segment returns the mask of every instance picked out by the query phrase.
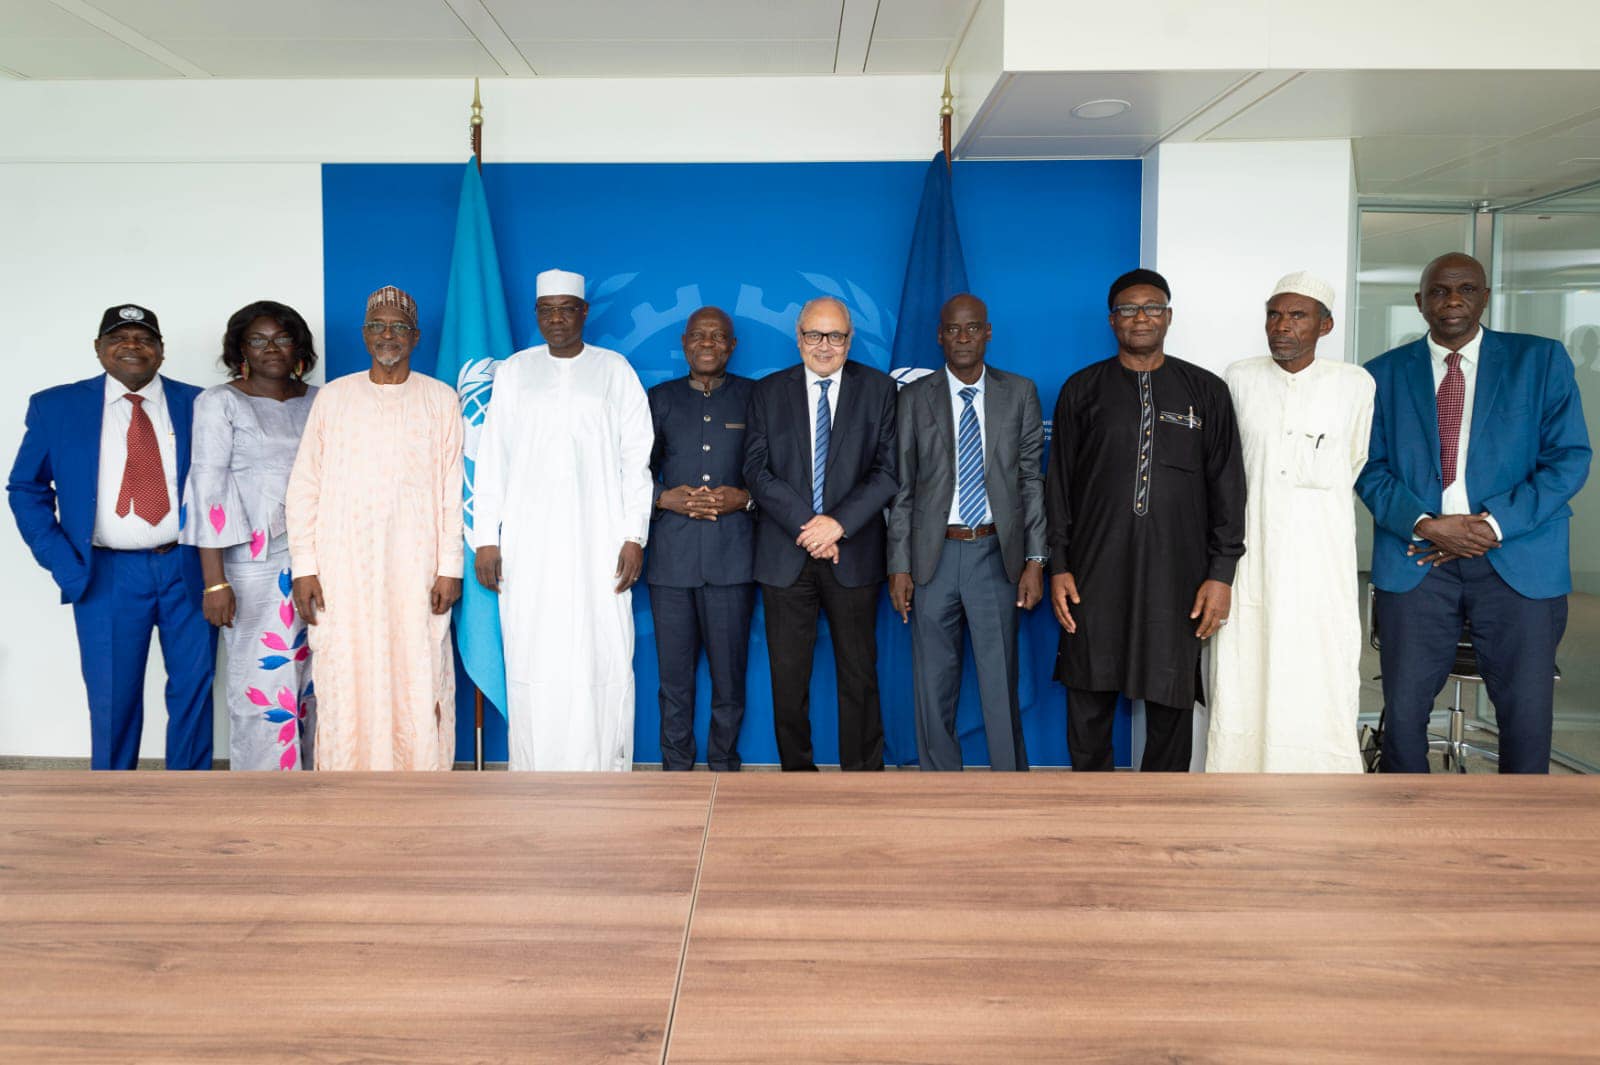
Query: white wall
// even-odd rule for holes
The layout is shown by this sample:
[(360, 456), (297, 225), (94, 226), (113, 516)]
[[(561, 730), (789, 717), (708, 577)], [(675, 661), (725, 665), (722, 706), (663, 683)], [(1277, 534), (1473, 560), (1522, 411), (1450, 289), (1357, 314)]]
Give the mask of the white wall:
[[(203, 386), (223, 379), (216, 363), (225, 316), (251, 299), (276, 298), (299, 309), (323, 337), (320, 163), (347, 161), (430, 162), (465, 160), (470, 81), (220, 81), (0, 82), (0, 323), (0, 355), (10, 386), (0, 400), (0, 453), (7, 470), (21, 436), (27, 397), (36, 390), (98, 373), (91, 342), (100, 311), (116, 302), (135, 301), (159, 313), (167, 341), (167, 374)], [(485, 82), (486, 158), (492, 161), (710, 161), (928, 158), (937, 148), (938, 77), (632, 80), (550, 79)], [(7, 591), (0, 619), (0, 756), (88, 757), (88, 719), (70, 611), (26, 549), (8, 516), (0, 522), (0, 569)], [(163, 670), (156, 650), (148, 673), (143, 756), (160, 758), (164, 744)], [(226, 716), (218, 722), (218, 754), (226, 753)]]
[[(0, 324), (8, 342), (0, 357), (10, 386), (0, 398), (0, 448), (8, 468), (21, 434), (28, 395), (40, 389), (100, 373), (92, 343), (101, 310), (119, 302), (139, 302), (159, 314), (166, 343), (164, 374), (205, 386), (223, 379), (216, 362), (227, 314), (254, 299), (275, 298), (300, 309), (318, 336), (322, 335), (320, 172), (311, 164), (122, 164), (0, 165), (0, 230), (6, 234), (7, 253), (0, 262)], [(7, 589), (7, 609), (0, 613), (0, 755), (88, 757), (88, 716), (69, 607), (58, 605), (58, 589), (28, 553), (8, 516), (0, 525), (0, 567)], [(157, 650), (147, 678), (143, 755), (160, 757), (164, 748), (163, 672)]]
[(1345, 359), (1352, 255), (1351, 220), (1355, 202), (1351, 151), (1349, 141), (1198, 143), (1161, 145), (1145, 158), (1142, 263), (1163, 273), (1173, 287), (1173, 320), (1166, 346), (1171, 353), (1220, 373), (1231, 361), (1264, 353), (1264, 302), (1277, 278), (1293, 270), (1309, 270), (1335, 285), (1334, 331), (1318, 345), (1323, 358)]
[[(468, 155), (467, 126), (473, 89), (470, 80), (259, 81), (214, 79), (135, 82), (0, 82), (0, 161), (176, 161), (431, 162), (464, 160)], [(937, 151), (941, 77), (918, 75), (840, 78), (512, 79), (484, 82), (486, 162), (777, 161), (927, 159)]]

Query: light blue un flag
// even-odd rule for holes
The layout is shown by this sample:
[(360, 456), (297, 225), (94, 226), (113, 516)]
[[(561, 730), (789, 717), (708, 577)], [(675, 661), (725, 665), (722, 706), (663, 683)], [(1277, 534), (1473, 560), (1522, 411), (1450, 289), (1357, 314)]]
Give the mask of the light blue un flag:
[(506, 685), (497, 597), (474, 579), (474, 553), (470, 545), (474, 516), (474, 476), (477, 451), (498, 365), (514, 351), (510, 325), (489, 213), (476, 158), (467, 163), (462, 185), (435, 377), (456, 386), (461, 404), (464, 434), (464, 520), (468, 536), (463, 594), (454, 612), (457, 646), (465, 670), (487, 700), (505, 712)]

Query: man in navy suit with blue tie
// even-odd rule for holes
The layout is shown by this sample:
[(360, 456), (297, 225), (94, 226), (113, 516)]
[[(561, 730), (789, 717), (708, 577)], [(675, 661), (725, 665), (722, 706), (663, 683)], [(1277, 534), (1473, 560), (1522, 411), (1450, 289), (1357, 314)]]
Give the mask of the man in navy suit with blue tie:
[(1571, 359), (1561, 343), (1540, 337), (1491, 331), (1479, 327), (1490, 294), (1483, 266), (1470, 256), (1452, 252), (1426, 266), (1415, 301), (1430, 329), (1426, 337), (1385, 353), (1366, 366), (1377, 382), (1369, 460), (1355, 487), (1375, 518), (1373, 569), (1387, 722), (1381, 764), (1388, 772), (1428, 772), (1427, 726), (1433, 703), (1449, 675), (1464, 622), (1469, 624), (1481, 674), (1497, 714), (1500, 772), (1548, 773), (1556, 649), (1565, 630), (1570, 576), (1569, 543), (1570, 501), (1587, 479), (1591, 450)]
[(848, 359), (853, 330), (848, 310), (839, 300), (818, 297), (802, 307), (796, 329), (802, 365), (770, 374), (755, 385), (750, 402), (744, 466), (745, 481), (758, 507), (753, 573), (762, 590), (773, 695), (775, 733), (783, 770), (815, 770), (809, 716), (809, 691), (819, 608), (826, 613), (832, 637), (838, 688), (839, 758), (843, 770), (882, 770), (884, 741), (876, 671), (876, 615), (885, 569), (885, 509), (896, 494), (896, 389), (888, 374)]
[(165, 353), (156, 314), (142, 307), (128, 303), (105, 310), (94, 345), (105, 374), (34, 394), (28, 405), (25, 434), (7, 486), (9, 501), (24, 542), (61, 588), (62, 603), (72, 603), (91, 715), (92, 768), (135, 769), (143, 723), (144, 674), (152, 631), (158, 631), (168, 673), (166, 763), (168, 769), (210, 769), (212, 761), (212, 689), (216, 634), (201, 612), (203, 585), (197, 551), (176, 543), (184, 515), (180, 491), (189, 467), (193, 402), (200, 389), (157, 375)]

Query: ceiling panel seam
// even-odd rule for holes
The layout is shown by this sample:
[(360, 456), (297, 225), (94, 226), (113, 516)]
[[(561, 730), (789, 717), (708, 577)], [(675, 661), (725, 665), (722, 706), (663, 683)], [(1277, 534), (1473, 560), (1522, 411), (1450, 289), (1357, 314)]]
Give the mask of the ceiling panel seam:
[[(1259, 104), (1273, 96), (1304, 76), (1305, 71), (1296, 71), (1269, 87), (1229, 115), (1196, 136), (1197, 141), (1206, 140), (1229, 123), (1237, 119)], [(1268, 71), (1257, 71), (1234, 88), (1241, 89), (1257, 79), (1268, 75)], [(1235, 89), (1231, 89), (1222, 94), (1210, 107), (1225, 102)], [(1285, 72), (1272, 72), (1273, 75), (1280, 75)], [(1191, 118), (1200, 117), (1198, 113)]]
[(120, 43), (187, 77), (210, 78), (212, 74), (83, 0), (49, 0), (57, 7), (99, 30)]
[(983, 0), (973, 0), (969, 5), (967, 15), (948, 49), (941, 69), (947, 71), (953, 64), (965, 40)]
[(1437, 164), (1400, 180), (1408, 182), (1424, 180), (1447, 172), (1475, 159), (1487, 157), (1550, 138), (1563, 131), (1595, 121), (1600, 115), (1600, 108), (1595, 108), (1560, 121), (1543, 126), (1449, 161)]
[[(458, 19), (506, 76), (537, 75), (537, 71), (481, 0), (444, 0)], [(485, 40), (480, 27), (494, 40)]]

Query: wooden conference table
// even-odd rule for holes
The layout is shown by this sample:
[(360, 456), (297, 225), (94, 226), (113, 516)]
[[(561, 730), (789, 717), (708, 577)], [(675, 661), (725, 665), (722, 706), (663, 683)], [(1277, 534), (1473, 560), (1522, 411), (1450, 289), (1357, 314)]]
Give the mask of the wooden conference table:
[(1600, 1056), (1600, 780), (1589, 778), (1334, 778), (1027, 775), (723, 776), (113, 774), (9, 772), (0, 781), (0, 1060), (22, 1062), (590, 1062), (1523, 1061)]

